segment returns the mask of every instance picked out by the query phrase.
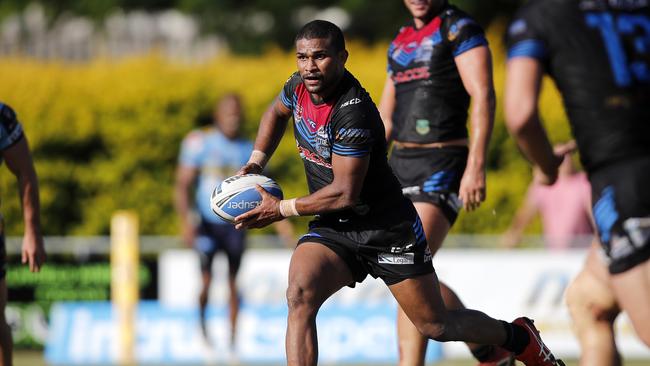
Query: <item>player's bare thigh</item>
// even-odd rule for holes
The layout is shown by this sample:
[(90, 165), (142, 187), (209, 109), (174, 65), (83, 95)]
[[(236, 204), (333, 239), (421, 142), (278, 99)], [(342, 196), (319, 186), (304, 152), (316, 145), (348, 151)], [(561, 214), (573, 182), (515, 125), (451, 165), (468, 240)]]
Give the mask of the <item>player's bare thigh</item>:
[(443, 212), (438, 206), (428, 202), (414, 202), (414, 205), (422, 223), (431, 253), (434, 255), (441, 246), (450, 228), (450, 224)]
[(572, 282), (567, 290), (567, 302), (574, 322), (578, 332), (591, 324), (595, 321), (605, 320), (606, 321), (612, 321), (620, 311), (616, 300), (607, 266), (602, 257), (601, 250), (598, 243), (594, 242), (590, 248), (582, 270)]
[(633, 324), (639, 338), (650, 348), (650, 259), (646, 261), (622, 273), (611, 275), (613, 288), (621, 308), (626, 312)]
[[(297, 246), (291, 258), (289, 270), (289, 287), (287, 291), (287, 296), (289, 301), (302, 301), (307, 300), (318, 306), (330, 296), (341, 288), (354, 282), (353, 276), (349, 268), (343, 259), (336, 254), (333, 250), (324, 245), (319, 243), (305, 242)], [(308, 297), (306, 300), (304, 296)]]

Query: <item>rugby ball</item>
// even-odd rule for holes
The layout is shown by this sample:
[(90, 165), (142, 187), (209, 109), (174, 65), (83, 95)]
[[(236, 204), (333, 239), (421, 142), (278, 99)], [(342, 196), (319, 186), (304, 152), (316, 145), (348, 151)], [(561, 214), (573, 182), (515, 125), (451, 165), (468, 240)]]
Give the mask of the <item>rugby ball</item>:
[(261, 203), (262, 199), (261, 194), (255, 189), (256, 185), (259, 185), (272, 195), (280, 199), (283, 199), (283, 193), (279, 185), (273, 180), (263, 175), (255, 174), (244, 174), (230, 177), (221, 182), (214, 190), (211, 196), (210, 201), (211, 208), (214, 213), (222, 219), (233, 224), (236, 217), (255, 208)]

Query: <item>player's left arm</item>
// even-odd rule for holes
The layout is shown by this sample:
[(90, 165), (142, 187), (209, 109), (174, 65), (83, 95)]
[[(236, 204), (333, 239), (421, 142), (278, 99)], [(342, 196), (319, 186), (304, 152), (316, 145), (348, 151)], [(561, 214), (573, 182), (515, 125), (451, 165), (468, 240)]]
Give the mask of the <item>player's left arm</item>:
[(463, 203), (464, 208), (469, 211), (476, 209), (486, 197), (486, 188), (485, 165), (487, 150), (493, 127), (496, 101), (493, 83), (491, 54), (488, 46), (484, 45), (470, 49), (455, 57), (455, 61), (464, 86), (472, 100), (470, 145), (467, 165), (460, 184), (459, 197)]
[(563, 158), (555, 154), (546, 132), (541, 123), (538, 112), (538, 103), (543, 73), (542, 65), (537, 59), (530, 57), (515, 57), (508, 60), (506, 67), (507, 72), (504, 97), (505, 123), (510, 133), (525, 156), (534, 164), (539, 167), (541, 173), (539, 181), (543, 184), (553, 184), (557, 178), (558, 168)]
[(313, 215), (341, 210), (353, 207), (358, 201), (365, 177), (369, 166), (370, 156), (356, 157), (351, 157), (332, 154), (333, 182), (309, 195), (289, 200), (281, 201), (267, 192), (262, 187), (256, 186), (262, 197), (262, 202), (258, 207), (239, 216), (235, 220), (237, 229), (248, 228), (260, 228), (287, 217), (281, 210), (281, 204), (292, 201), (294, 215)]
[(40, 222), (40, 207), (38, 181), (31, 154), (26, 137), (24, 136), (11, 146), (2, 151), (2, 156), (6, 162), (7, 167), (16, 176), (19, 187), (19, 192), (23, 211), (24, 227), (24, 234), (22, 248), (22, 263), (28, 263), (31, 272), (38, 272), (45, 261), (46, 257), (43, 241)]

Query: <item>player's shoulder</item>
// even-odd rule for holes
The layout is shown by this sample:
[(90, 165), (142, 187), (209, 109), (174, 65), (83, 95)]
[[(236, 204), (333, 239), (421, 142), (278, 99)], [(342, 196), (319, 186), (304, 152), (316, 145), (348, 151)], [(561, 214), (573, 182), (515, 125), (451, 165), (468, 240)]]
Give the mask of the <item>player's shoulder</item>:
[(443, 24), (449, 27), (453, 26), (458, 27), (462, 27), (469, 24), (477, 26), (479, 25), (471, 15), (457, 7), (452, 5), (448, 5), (442, 12), (440, 16)]
[(347, 69), (342, 81), (342, 88), (341, 95), (338, 100), (336, 107), (337, 110), (354, 110), (366, 108), (371, 104), (375, 106), (370, 96), (360, 83)]
[(302, 81), (300, 74), (296, 71), (297, 72), (292, 73), (285, 82), (285, 88), (294, 89), (299, 85)]
[(575, 6), (576, 1), (556, 0), (530, 0), (525, 3), (516, 11), (514, 19), (524, 18), (544, 20), (544, 19), (539, 17), (552, 13), (555, 13), (566, 7)]
[[(516, 12), (514, 16), (511, 20), (506, 31), (507, 40), (516, 41), (530, 37), (534, 35), (538, 36), (545, 31), (544, 21), (553, 16), (548, 12), (552, 9), (557, 10), (557, 1), (553, 0), (530, 0), (520, 7)], [(565, 0), (560, 2), (568, 3)]]
[(198, 128), (194, 129), (187, 133), (183, 140), (184, 144), (195, 146), (203, 143), (206, 137), (210, 130), (208, 127), (204, 127), (202, 128)]
[(18, 123), (17, 115), (13, 108), (7, 104), (0, 102), (0, 124), (11, 131)]

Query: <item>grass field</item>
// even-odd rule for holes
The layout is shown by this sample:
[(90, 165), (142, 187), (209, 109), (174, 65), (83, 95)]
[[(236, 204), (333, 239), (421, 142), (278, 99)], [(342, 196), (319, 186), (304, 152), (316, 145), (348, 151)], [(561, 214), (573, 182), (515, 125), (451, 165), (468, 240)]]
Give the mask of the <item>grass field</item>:
[[(14, 355), (14, 366), (44, 366), (48, 365), (43, 358), (42, 352), (36, 351), (16, 351)], [(431, 365), (440, 366), (475, 366), (476, 362), (470, 359), (465, 359), (461, 360), (448, 360), (439, 362)], [(650, 360), (646, 359), (644, 360), (625, 360), (624, 362), (625, 366), (647, 366), (650, 364)], [(567, 366), (577, 366), (578, 364), (576, 360), (565, 360)], [(378, 366), (376, 365), (347, 365), (350, 366)], [(274, 365), (266, 365), (269, 366), (276, 366)], [(205, 366), (204, 364), (199, 366)], [(244, 366), (248, 365), (240, 365)]]

